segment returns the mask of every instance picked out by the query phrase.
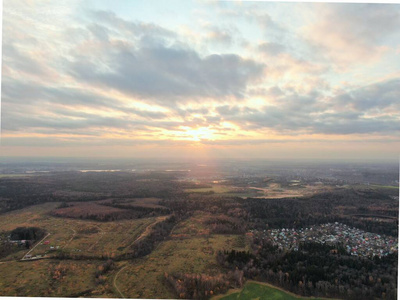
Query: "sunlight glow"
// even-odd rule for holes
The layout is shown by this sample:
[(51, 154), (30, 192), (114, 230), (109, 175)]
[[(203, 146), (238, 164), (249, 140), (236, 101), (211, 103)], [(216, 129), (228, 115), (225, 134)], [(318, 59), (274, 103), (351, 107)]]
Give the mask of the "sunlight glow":
[(214, 131), (211, 129), (207, 127), (202, 127), (196, 128), (194, 129), (190, 127), (183, 126), (180, 128), (184, 129), (184, 133), (185, 137), (189, 140), (195, 141), (208, 140), (212, 140), (214, 135)]

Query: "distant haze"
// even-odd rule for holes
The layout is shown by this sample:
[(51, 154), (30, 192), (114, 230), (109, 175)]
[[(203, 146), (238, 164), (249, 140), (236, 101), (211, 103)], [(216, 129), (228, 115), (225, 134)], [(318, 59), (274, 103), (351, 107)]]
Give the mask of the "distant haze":
[(93, 1), (3, 0), (3, 39), (1, 133), (0, 156), (5, 157), (117, 158), (191, 160), (234, 159), (278, 159), (398, 161), (400, 145), (400, 4), (307, 3), (216, 1), (113, 1), (99, 0)]

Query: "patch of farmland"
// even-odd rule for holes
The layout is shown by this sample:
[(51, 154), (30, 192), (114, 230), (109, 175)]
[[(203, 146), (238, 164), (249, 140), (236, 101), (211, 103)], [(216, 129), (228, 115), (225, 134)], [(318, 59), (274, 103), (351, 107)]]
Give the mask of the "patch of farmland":
[(97, 202), (97, 203), (107, 205), (116, 206), (120, 208), (131, 208), (140, 207), (145, 208), (162, 209), (166, 209), (166, 207), (159, 204), (161, 200), (160, 198), (156, 198), (152, 197), (154, 198), (123, 198), (109, 199), (98, 201)]
[(70, 202), (68, 207), (58, 208), (54, 209), (51, 213), (52, 215), (60, 217), (75, 218), (85, 219), (108, 220), (112, 218), (128, 218), (132, 215), (130, 211), (119, 208), (109, 206), (101, 205), (97, 203), (93, 202)]
[(45, 260), (40, 260), (24, 262), (8, 262), (1, 265), (0, 280), (0, 295), (31, 297), (65, 297), (69, 295), (78, 294), (90, 290), (95, 291), (96, 287), (93, 279), (96, 270), (100, 262), (86, 261), (65, 261)]
[(216, 274), (223, 272), (217, 262), (215, 253), (219, 250), (225, 249), (248, 250), (247, 246), (241, 247), (237, 247), (237, 240), (240, 235), (213, 235), (206, 237), (183, 239), (175, 239), (166, 241), (160, 244), (152, 253), (145, 257), (135, 261), (119, 273), (117, 280), (118, 287), (127, 298), (177, 298), (173, 290), (165, 280), (164, 276), (164, 272), (171, 273), (175, 272), (203, 274)]
[(185, 189), (185, 192), (192, 193), (208, 193), (210, 192), (218, 194), (222, 193), (226, 193), (235, 192), (235, 190), (233, 187), (222, 185), (215, 184), (210, 187), (202, 187), (187, 189)]
[(228, 293), (211, 298), (213, 300), (217, 300), (221, 299), (226, 300), (249, 300), (253, 299), (266, 300), (289, 300), (308, 299), (321, 300), (321, 298), (314, 298), (302, 297), (283, 290), (268, 284), (259, 282), (249, 281), (244, 286), (242, 289), (237, 289), (229, 291)]
[[(120, 254), (130, 250), (129, 246), (145, 231), (148, 226), (154, 222), (156, 218), (146, 218), (127, 220), (122, 220), (111, 222), (103, 222), (90, 220), (54, 217), (48, 213), (60, 205), (60, 203), (47, 203), (45, 204), (37, 205), (3, 214), (0, 219), (0, 231), (10, 231), (18, 227), (39, 227), (51, 234), (31, 252), (32, 256), (44, 255), (52, 256), (61, 250), (73, 254), (80, 254), (91, 256), (99, 257), (103, 255), (109, 256)], [(11, 256), (2, 260), (16, 259), (20, 259), (28, 250), (23, 251), (19, 251)]]
[[(97, 226), (101, 229), (97, 232), (84, 232), (78, 233), (65, 249), (66, 251), (77, 254), (82, 254), (92, 256), (106, 256), (111, 257), (116, 256), (131, 250), (130, 247), (135, 240), (145, 231), (147, 227), (154, 222), (155, 218), (142, 218), (144, 219), (130, 220), (126, 220), (118, 222), (104, 223), (109, 226)], [(90, 226), (89, 224), (85, 226)]]

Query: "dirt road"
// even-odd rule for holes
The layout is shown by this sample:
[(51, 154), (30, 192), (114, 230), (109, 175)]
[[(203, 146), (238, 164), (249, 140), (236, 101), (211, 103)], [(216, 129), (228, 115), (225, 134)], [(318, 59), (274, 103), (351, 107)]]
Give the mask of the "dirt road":
[(26, 253), (21, 260), (28, 260), (30, 259), (26, 259), (26, 256), (32, 252), (38, 245), (50, 235), (50, 233), (48, 233), (44, 238), (35, 244), (35, 246)]

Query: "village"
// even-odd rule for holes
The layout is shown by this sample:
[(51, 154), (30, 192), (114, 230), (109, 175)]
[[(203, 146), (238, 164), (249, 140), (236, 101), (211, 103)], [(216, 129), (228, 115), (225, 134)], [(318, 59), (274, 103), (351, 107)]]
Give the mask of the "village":
[(342, 244), (348, 253), (354, 256), (368, 257), (372, 257), (376, 256), (381, 257), (398, 251), (398, 239), (393, 237), (368, 232), (336, 222), (334, 223), (329, 223), (316, 226), (310, 226), (309, 228), (293, 229), (272, 229), (263, 231), (265, 238), (271, 240), (273, 244), (278, 246), (282, 250), (291, 250), (298, 251), (300, 243), (309, 241), (323, 244), (336, 245)]

